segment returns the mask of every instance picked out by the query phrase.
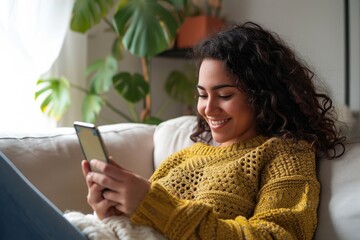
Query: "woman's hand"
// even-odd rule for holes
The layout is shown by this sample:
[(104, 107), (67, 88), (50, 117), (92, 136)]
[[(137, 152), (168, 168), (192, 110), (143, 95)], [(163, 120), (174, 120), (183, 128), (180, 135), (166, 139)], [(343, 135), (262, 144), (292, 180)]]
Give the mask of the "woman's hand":
[(119, 211), (129, 216), (135, 211), (149, 190), (150, 186), (150, 182), (147, 180), (125, 169), (113, 162), (109, 164), (96, 160), (92, 160), (90, 164), (100, 170), (101, 173), (93, 172), (88, 172), (87, 177), (86, 176), (87, 182), (95, 184), (97, 186), (93, 193), (97, 197), (93, 197), (96, 203), (99, 192), (95, 191), (102, 191), (101, 197), (106, 200), (105, 207), (102, 209), (103, 205), (99, 205), (104, 212), (107, 207), (115, 207)]
[(103, 197), (103, 193), (105, 189), (104, 187), (92, 181), (87, 177), (90, 172), (91, 172), (89, 163), (87, 160), (83, 160), (81, 166), (82, 164), (82, 170), (83, 174), (85, 177), (88, 190), (87, 201), (88, 203), (92, 208), (100, 219), (101, 219), (115, 215), (121, 215), (121, 211), (120, 213), (115, 207), (116, 203), (108, 200)]

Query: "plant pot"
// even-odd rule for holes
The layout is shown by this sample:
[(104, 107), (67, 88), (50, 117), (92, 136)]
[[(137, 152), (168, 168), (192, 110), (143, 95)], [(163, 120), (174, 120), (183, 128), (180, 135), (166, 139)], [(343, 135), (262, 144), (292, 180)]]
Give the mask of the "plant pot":
[(177, 37), (177, 48), (191, 48), (201, 40), (218, 31), (224, 26), (224, 22), (221, 18), (216, 17), (201, 15), (202, 16), (186, 17), (184, 22), (179, 31)]

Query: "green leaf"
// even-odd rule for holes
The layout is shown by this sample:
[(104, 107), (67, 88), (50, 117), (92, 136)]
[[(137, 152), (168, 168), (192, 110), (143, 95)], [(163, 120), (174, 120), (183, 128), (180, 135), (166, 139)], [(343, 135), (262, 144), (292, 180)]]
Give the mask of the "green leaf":
[(113, 43), (111, 53), (112, 51), (112, 54), (117, 61), (119, 61), (123, 59), (123, 49), (122, 42), (120, 38), (116, 38)]
[(109, 91), (109, 90), (112, 85), (112, 78), (116, 72), (117, 70), (117, 63), (116, 59), (112, 56), (108, 55), (105, 60), (97, 60), (88, 66), (85, 73), (87, 75), (92, 75), (92, 78), (90, 80), (90, 86), (91, 92), (99, 94)]
[(188, 8), (189, 2), (188, 0), (187, 0), (164, 0), (175, 6), (177, 9), (182, 10), (184, 10), (187, 6)]
[(157, 125), (161, 123), (162, 121), (164, 121), (159, 118), (152, 116), (150, 116), (146, 118), (144, 122), (144, 123), (153, 125)]
[(130, 73), (126, 72), (122, 72), (120, 73), (119, 73), (113, 77), (113, 85), (116, 91), (128, 101), (128, 102), (135, 103), (145, 98), (145, 97), (149, 92), (149, 86), (148, 82), (146, 82), (142, 75), (136, 73), (132, 75)]
[(180, 24), (169, 9), (164, 7), (157, 0), (132, 0), (118, 10), (114, 17), (114, 23), (115, 29), (120, 37), (122, 37), (124, 47), (132, 54), (141, 57), (152, 57), (170, 48), (171, 47), (177, 31), (180, 26)]
[(178, 14), (178, 17), (182, 19), (181, 20), (182, 23), (185, 17), (185, 16), (189, 15), (189, 9), (190, 5), (188, 0), (165, 0), (175, 7), (177, 11), (176, 12), (182, 14)]
[(129, 1), (133, 1), (131, 0), (118, 0), (118, 2), (115, 9), (116, 9), (115, 13), (116, 12), (120, 9), (122, 8), (127, 4), (128, 4)]
[(77, 32), (84, 33), (92, 27), (100, 22), (102, 18), (106, 16), (111, 8), (113, 7), (115, 0), (76, 0), (74, 6), (72, 10), (72, 16), (70, 25), (72, 30)]
[(172, 71), (166, 80), (165, 85), (165, 90), (168, 95), (169, 96), (175, 100), (188, 105), (192, 105), (196, 102), (195, 97), (196, 82), (195, 80), (191, 80), (187, 75), (179, 71), (174, 70), (176, 71)]
[(103, 99), (98, 95), (94, 94), (87, 94), (84, 99), (83, 103), (82, 108), (83, 121), (88, 122), (94, 123), (101, 110), (104, 105), (105, 104)]
[(71, 102), (70, 95), (69, 91), (70, 85), (69, 81), (64, 77), (60, 78), (39, 79), (36, 84), (38, 89), (35, 93), (35, 100), (41, 100), (40, 105), (41, 111), (47, 114), (47, 115), (56, 119), (59, 119), (69, 107)]

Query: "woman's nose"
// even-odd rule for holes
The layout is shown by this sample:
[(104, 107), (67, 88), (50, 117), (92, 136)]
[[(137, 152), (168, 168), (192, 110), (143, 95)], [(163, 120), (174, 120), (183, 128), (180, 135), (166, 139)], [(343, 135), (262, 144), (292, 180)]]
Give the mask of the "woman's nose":
[(208, 115), (212, 115), (219, 112), (219, 108), (220, 109), (216, 100), (210, 97), (209, 97), (207, 102), (206, 103), (205, 110), (205, 114)]

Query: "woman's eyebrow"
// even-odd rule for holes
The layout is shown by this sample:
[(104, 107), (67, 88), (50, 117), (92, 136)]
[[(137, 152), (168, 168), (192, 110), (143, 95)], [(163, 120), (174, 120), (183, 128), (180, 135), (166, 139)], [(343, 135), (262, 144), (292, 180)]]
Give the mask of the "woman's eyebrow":
[[(235, 85), (227, 84), (218, 84), (220, 85), (216, 85), (212, 87), (211, 86), (211, 90), (217, 90), (223, 88), (231, 87), (232, 88), (236, 87)], [(197, 88), (202, 90), (206, 90), (205, 89), (203, 86), (199, 85), (197, 85)]]

